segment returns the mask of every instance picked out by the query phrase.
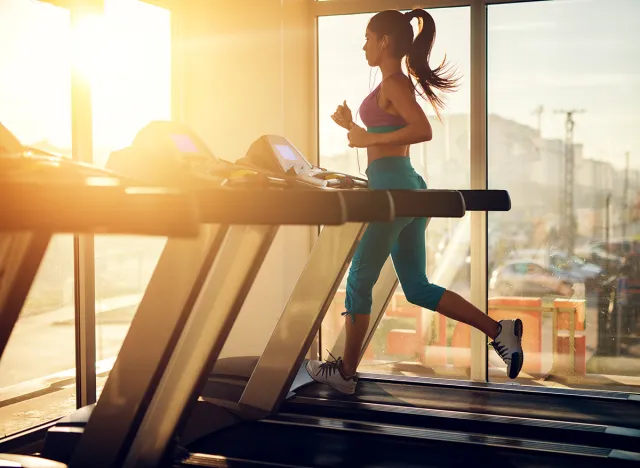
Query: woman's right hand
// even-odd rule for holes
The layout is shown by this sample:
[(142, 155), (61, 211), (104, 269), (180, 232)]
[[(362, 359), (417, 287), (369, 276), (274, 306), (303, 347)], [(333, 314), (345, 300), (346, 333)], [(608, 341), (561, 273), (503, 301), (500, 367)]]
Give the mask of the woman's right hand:
[(351, 111), (347, 104), (345, 99), (343, 105), (339, 105), (334, 113), (331, 117), (338, 125), (348, 130), (350, 130), (353, 123)]

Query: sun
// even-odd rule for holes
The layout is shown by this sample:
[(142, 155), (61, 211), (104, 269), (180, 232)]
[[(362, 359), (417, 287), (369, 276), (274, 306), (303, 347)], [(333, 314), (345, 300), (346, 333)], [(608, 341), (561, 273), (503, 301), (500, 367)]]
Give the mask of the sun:
[(100, 165), (105, 163), (108, 152), (129, 144), (137, 131), (152, 119), (169, 119), (171, 115), (171, 14), (168, 10), (136, 0), (106, 0), (103, 15), (85, 15), (72, 25), (72, 62), (80, 77), (91, 84), (93, 113), (94, 161)]

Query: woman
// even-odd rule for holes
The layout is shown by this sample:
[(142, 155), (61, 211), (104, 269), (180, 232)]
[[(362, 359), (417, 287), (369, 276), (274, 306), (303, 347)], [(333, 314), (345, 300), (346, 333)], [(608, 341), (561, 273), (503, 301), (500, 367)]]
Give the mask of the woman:
[[(353, 123), (351, 112), (346, 103), (338, 107), (332, 118), (339, 125), (348, 131), (349, 147), (367, 148), (368, 162), (367, 174), (370, 189), (426, 189), (426, 182), (413, 169), (409, 156), (409, 145), (431, 140), (432, 130), (429, 121), (416, 100), (415, 90), (419, 88), (438, 114), (444, 103), (433, 91), (453, 91), (456, 85), (455, 78), (444, 63), (432, 71), (429, 65), (429, 57), (435, 38), (435, 23), (430, 14), (420, 8), (404, 14), (396, 10), (382, 11), (371, 18), (366, 31), (364, 49), (368, 65), (381, 69), (383, 82), (361, 103), (360, 114), (366, 130)], [(357, 382), (356, 369), (364, 338), (368, 329), (373, 287), (387, 258), (391, 254), (400, 283), (408, 301), (479, 329), (493, 340), (492, 345), (507, 365), (507, 375), (515, 379), (522, 368), (523, 354), (521, 345), (522, 323), (519, 319), (497, 322), (455, 293), (429, 282), (426, 275), (425, 232), (427, 219), (423, 218), (402, 218), (390, 223), (372, 223), (366, 230), (354, 256), (347, 281), (345, 322), (346, 338), (344, 357), (327, 362), (309, 361), (306, 370), (315, 381), (325, 383), (346, 394), (354, 394)], [(401, 60), (405, 55), (408, 73), (417, 81), (416, 87), (402, 71)], [(411, 21), (414, 17), (419, 20), (420, 31), (414, 41)]]

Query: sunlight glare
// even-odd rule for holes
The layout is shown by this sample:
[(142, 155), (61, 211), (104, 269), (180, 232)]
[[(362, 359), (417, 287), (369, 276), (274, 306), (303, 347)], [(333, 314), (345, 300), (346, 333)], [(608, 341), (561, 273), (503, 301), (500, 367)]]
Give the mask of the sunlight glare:
[(139, 129), (153, 119), (167, 119), (171, 118), (170, 59), (171, 51), (170, 14), (167, 10), (135, 0), (107, 0), (103, 15), (87, 15), (78, 21), (73, 31), (74, 47), (74, 64), (83, 77), (91, 81), (94, 123), (94, 162), (101, 166), (110, 151), (128, 145)]
[(105, 42), (106, 38), (105, 31), (104, 16), (100, 14), (87, 14), (76, 20), (74, 25), (72, 21), (72, 65), (80, 74), (81, 78), (91, 80), (92, 84), (100, 72), (100, 60), (105, 50)]

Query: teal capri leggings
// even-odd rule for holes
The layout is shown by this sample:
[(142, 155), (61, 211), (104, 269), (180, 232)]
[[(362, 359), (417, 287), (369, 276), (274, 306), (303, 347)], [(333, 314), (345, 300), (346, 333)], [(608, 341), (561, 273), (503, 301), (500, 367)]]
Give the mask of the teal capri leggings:
[[(348, 275), (344, 315), (362, 314), (371, 314), (372, 290), (390, 253), (394, 266), (405, 296), (409, 302), (434, 311), (439, 303), (445, 289), (429, 282), (426, 275), (426, 251), (425, 242), (426, 218), (396, 218), (393, 222), (371, 223), (367, 228), (356, 250)], [(425, 181), (413, 168), (409, 157), (390, 156), (375, 160), (368, 166), (367, 173), (370, 188), (374, 190), (391, 189), (409, 189), (414, 190), (427, 188)]]

